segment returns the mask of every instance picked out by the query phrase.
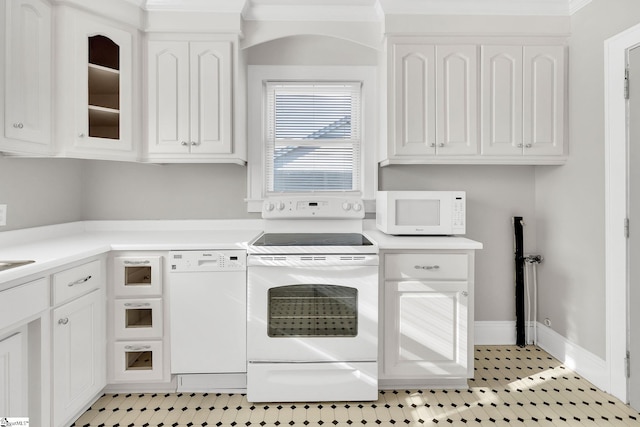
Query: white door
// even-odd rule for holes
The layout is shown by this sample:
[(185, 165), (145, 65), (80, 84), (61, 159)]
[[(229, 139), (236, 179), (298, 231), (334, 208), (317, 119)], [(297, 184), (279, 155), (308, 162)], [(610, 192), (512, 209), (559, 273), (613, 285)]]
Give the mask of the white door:
[(523, 151), (522, 134), (523, 119), (522, 106), (523, 78), (523, 48), (519, 46), (483, 46), (481, 57), (481, 144), (482, 154), (489, 155), (510, 155), (521, 156)]
[(391, 378), (452, 377), (463, 377), (474, 375), (468, 364), (468, 286), (466, 282), (411, 281), (386, 281), (385, 286), (385, 313), (384, 374)]
[(19, 332), (1, 341), (0, 342), (0, 413), (3, 416), (18, 417), (23, 417), (27, 416), (26, 381), (26, 367), (24, 363), (24, 357), (23, 353), (24, 339), (23, 333)]
[(232, 153), (231, 136), (232, 109), (231, 104), (232, 97), (231, 66), (231, 42), (190, 42), (190, 69), (191, 93), (190, 97), (191, 125), (191, 153)]
[(51, 6), (46, 2), (39, 0), (12, 0), (7, 2), (7, 59), (6, 68), (5, 133), (6, 137), (31, 143), (25, 151), (44, 152), (48, 151), (51, 138), (51, 46), (52, 42), (51, 19)]
[(524, 155), (561, 155), (564, 151), (564, 104), (565, 94), (564, 81), (565, 69), (564, 46), (524, 46), (523, 109), (524, 118), (523, 125), (524, 133), (523, 137)]
[(70, 415), (77, 413), (91, 398), (103, 388), (106, 382), (106, 364), (105, 355), (106, 347), (105, 316), (104, 297), (101, 291), (97, 290), (53, 310), (53, 416), (55, 425), (62, 425)]
[(435, 155), (436, 118), (435, 105), (435, 45), (409, 45), (399, 44), (393, 46), (393, 70), (392, 75), (394, 92), (393, 103), (394, 107), (392, 133), (391, 141), (394, 155)]
[(478, 153), (477, 132), (477, 47), (473, 45), (454, 45), (450, 46), (436, 46), (436, 97), (437, 101), (436, 149), (437, 155), (472, 155)]
[(629, 294), (628, 303), (628, 327), (629, 343), (628, 350), (630, 354), (630, 376), (628, 381), (629, 393), (629, 402), (636, 410), (640, 410), (640, 310), (636, 309), (640, 306), (640, 263), (637, 262), (640, 258), (640, 227), (635, 224), (640, 224), (640, 46), (629, 51), (629, 77), (633, 80), (629, 85), (628, 120), (628, 178), (628, 216), (630, 223), (634, 225), (630, 230), (628, 242), (628, 257), (629, 263), (628, 290)]
[(149, 139), (148, 152), (153, 153), (188, 153), (191, 140), (189, 132), (190, 121), (189, 104), (189, 42), (177, 42), (149, 41), (148, 46), (148, 131)]

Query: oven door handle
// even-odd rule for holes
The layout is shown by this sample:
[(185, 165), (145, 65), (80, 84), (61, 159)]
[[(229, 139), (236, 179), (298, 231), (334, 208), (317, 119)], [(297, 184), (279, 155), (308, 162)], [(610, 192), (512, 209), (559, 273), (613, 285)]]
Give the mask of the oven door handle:
[(307, 255), (249, 255), (247, 259), (247, 266), (300, 267), (344, 266), (370, 266), (379, 264), (379, 256), (375, 254), (312, 254)]

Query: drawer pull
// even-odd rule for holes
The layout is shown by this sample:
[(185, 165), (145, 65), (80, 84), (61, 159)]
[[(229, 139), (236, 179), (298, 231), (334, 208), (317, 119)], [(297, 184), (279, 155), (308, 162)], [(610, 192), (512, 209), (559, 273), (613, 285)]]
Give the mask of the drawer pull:
[(126, 265), (145, 265), (150, 264), (150, 260), (136, 261), (125, 260), (123, 263)]
[(421, 266), (417, 265), (413, 268), (417, 269), (428, 270), (439, 270), (440, 268), (440, 266), (439, 265), (435, 265), (431, 266), (432, 265)]
[(58, 320), (58, 324), (61, 325), (66, 325), (69, 321), (70, 320), (66, 317), (64, 318), (62, 318)]
[(73, 282), (71, 282), (66, 286), (71, 287), (78, 285), (88, 282), (92, 277), (91, 275), (90, 275), (83, 278), (77, 280)]
[(124, 306), (127, 307), (136, 308), (145, 307), (149, 307), (152, 305), (149, 303), (125, 303)]
[(136, 346), (128, 345), (124, 347), (126, 349), (124, 350), (137, 351), (147, 350), (151, 349), (151, 346), (149, 345), (142, 345)]

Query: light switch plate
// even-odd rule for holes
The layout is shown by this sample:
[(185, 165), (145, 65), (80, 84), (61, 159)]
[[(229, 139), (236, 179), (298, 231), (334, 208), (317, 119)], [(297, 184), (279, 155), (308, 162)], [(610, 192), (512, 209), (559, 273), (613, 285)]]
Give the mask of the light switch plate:
[(6, 226), (7, 216), (7, 205), (5, 204), (0, 204), (0, 226)]

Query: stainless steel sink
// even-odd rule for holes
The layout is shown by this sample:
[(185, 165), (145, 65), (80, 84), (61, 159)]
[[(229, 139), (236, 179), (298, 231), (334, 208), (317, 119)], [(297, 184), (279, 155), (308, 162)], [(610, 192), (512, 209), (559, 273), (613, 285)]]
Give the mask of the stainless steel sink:
[(21, 266), (36, 262), (33, 260), (17, 260), (15, 261), (0, 261), (0, 271), (2, 271)]

